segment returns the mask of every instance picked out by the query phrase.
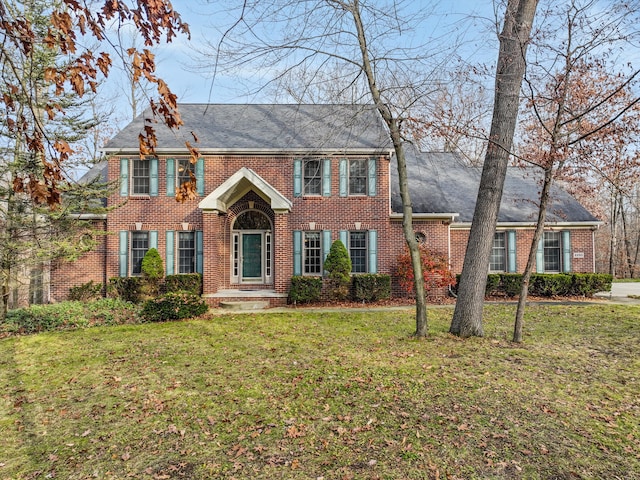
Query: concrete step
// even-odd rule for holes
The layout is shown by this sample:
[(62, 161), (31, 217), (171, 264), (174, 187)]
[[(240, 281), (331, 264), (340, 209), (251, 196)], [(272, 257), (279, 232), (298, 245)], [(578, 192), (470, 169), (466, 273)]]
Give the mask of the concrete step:
[(269, 307), (269, 301), (257, 300), (247, 300), (243, 301), (220, 301), (220, 308), (229, 310), (238, 311), (244, 311), (261, 310), (265, 309)]

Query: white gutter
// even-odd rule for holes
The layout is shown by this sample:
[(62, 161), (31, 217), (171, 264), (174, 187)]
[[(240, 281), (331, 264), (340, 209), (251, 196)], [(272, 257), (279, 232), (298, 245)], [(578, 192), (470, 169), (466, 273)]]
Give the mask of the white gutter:
[(80, 213), (77, 213), (73, 214), (69, 214), (69, 217), (74, 219), (77, 220), (103, 220), (107, 219), (107, 214), (96, 214)]
[[(231, 148), (204, 148), (195, 146), (201, 155), (263, 155), (267, 154), (290, 155), (384, 155), (391, 157), (393, 150), (383, 149), (362, 148), (341, 150), (335, 149), (322, 150), (314, 149), (301, 149), (287, 150), (278, 148), (270, 149), (253, 149)], [(111, 155), (140, 155), (139, 148), (102, 148), (100, 152)], [(190, 151), (186, 148), (156, 148), (154, 152), (158, 155), (190, 155)]]
[[(593, 222), (545, 222), (545, 227), (550, 228), (580, 228), (591, 227), (595, 229), (599, 228), (604, 223), (600, 221)], [(538, 222), (498, 222), (495, 228), (525, 228), (529, 229), (536, 226)], [(468, 222), (452, 224), (452, 228), (459, 229), (470, 229), (472, 223)]]
[[(458, 217), (460, 213), (412, 213), (413, 220), (449, 220), (450, 222), (454, 222), (456, 217)], [(400, 221), (404, 217), (402, 213), (390, 213), (390, 219)]]

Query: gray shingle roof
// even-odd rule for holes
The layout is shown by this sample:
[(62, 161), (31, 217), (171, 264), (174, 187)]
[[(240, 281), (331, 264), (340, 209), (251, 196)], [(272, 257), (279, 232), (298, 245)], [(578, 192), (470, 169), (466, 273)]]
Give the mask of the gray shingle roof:
[[(374, 151), (389, 149), (389, 139), (384, 126), (376, 110), (371, 105), (328, 105), (240, 104), (179, 104), (179, 110), (184, 123), (176, 134), (160, 123), (155, 124), (158, 140), (158, 151), (184, 151), (186, 141), (205, 152), (285, 152)], [(134, 152), (138, 150), (138, 136), (143, 130), (146, 119), (151, 117), (148, 109), (110, 140), (105, 148), (106, 152), (115, 153), (119, 151)], [(191, 132), (198, 138), (198, 143), (194, 142)]]
[[(455, 223), (471, 223), (474, 212), (482, 169), (463, 165), (457, 154), (441, 152), (419, 152), (409, 145), (406, 154), (410, 194), (414, 213), (459, 213)], [(536, 221), (538, 212), (537, 203), (540, 192), (539, 174), (532, 169), (523, 169), (510, 167), (507, 172), (498, 219), (498, 223), (519, 222), (531, 223)], [(547, 212), (547, 222), (581, 222), (594, 223), (599, 221), (592, 215), (573, 197), (557, 185), (552, 187), (551, 202)], [(396, 213), (402, 212), (398, 181), (397, 165), (394, 158), (391, 167), (391, 191), (392, 211)]]

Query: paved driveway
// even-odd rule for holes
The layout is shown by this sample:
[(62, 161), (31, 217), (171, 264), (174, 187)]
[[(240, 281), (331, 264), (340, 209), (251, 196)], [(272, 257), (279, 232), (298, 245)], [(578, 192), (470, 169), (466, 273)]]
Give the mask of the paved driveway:
[[(640, 304), (640, 282), (624, 282), (622, 283), (613, 283), (612, 286), (611, 292), (600, 292), (596, 294), (596, 296), (609, 299), (614, 301), (626, 303), (636, 303)], [(630, 295), (636, 296), (638, 298), (629, 298)]]

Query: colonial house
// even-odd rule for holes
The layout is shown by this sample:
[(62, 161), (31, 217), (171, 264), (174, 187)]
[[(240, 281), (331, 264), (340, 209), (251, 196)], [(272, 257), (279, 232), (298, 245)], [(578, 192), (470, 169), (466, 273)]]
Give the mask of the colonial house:
[[(176, 134), (157, 123), (157, 157), (139, 159), (139, 136), (151, 119), (147, 111), (115, 136), (104, 148), (109, 160), (92, 172), (119, 183), (119, 188), (106, 200), (109, 206), (120, 205), (103, 218), (94, 218), (108, 232), (98, 249), (72, 264), (60, 265), (52, 272), (52, 299), (65, 299), (71, 286), (93, 280), (104, 284), (111, 277), (140, 275), (142, 258), (149, 248), (157, 248), (163, 259), (167, 275), (197, 272), (203, 274), (203, 297), (214, 307), (224, 300), (249, 299), (268, 300), (272, 306), (285, 304), (292, 275), (321, 275), (323, 262), (333, 241), (340, 239), (347, 246), (353, 265), (353, 274), (370, 273), (394, 274), (398, 255), (405, 248), (396, 162), (385, 127), (374, 108), (367, 105), (269, 105), (183, 104), (179, 107), (184, 124)], [(433, 249), (448, 255), (454, 273), (461, 270), (479, 183), (480, 170), (463, 165), (453, 153), (421, 153), (407, 143), (407, 159), (416, 235)], [(600, 223), (561, 188), (555, 188), (544, 238), (540, 245), (537, 270), (548, 272), (594, 272), (594, 231)], [(524, 268), (535, 223), (539, 186), (531, 173), (511, 168), (507, 178), (491, 259), (491, 271), (521, 272)], [(196, 180), (197, 199), (176, 202), (178, 187), (193, 174)], [(185, 140), (197, 147), (201, 155), (195, 164), (190, 162)]]

